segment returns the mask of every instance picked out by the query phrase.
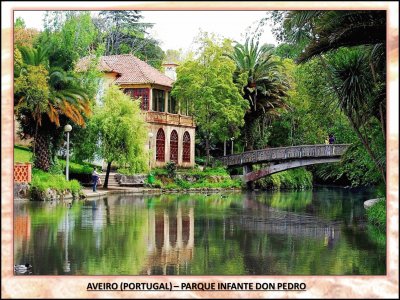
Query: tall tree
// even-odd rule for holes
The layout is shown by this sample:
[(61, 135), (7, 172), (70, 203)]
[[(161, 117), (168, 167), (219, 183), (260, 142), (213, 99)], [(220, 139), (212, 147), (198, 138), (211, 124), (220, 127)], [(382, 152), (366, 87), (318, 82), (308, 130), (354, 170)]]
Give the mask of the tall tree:
[(43, 48), (31, 49), (33, 48), (21, 48), (22, 58), (22, 65), (19, 73), (15, 73), (14, 92), (14, 106), (17, 119), (21, 125), (23, 135), (33, 137), (34, 161), (36, 167), (43, 170), (48, 171), (50, 167), (52, 158), (55, 154), (57, 142), (62, 134), (62, 130), (61, 125), (71, 122), (80, 126), (84, 126), (86, 117), (91, 114), (90, 100), (74, 75), (59, 68), (49, 68), (46, 52)]
[[(277, 36), (290, 43), (304, 43), (304, 49), (297, 60), (303, 62), (316, 57), (320, 60), (326, 73), (330, 78), (331, 87), (341, 108), (348, 118), (363, 145), (376, 165), (382, 176), (383, 181), (385, 181), (385, 158), (381, 151), (385, 152), (384, 138), (386, 125), (386, 84), (385, 53), (386, 31), (386, 11), (292, 11), (288, 12), (278, 12), (276, 20), (281, 20), (282, 28)], [(382, 129), (383, 139), (372, 139), (368, 137), (374, 118), (378, 120)], [(359, 47), (353, 51), (345, 51), (346, 47)], [(366, 110), (365, 105), (374, 108)]]
[(285, 101), (289, 88), (289, 84), (283, 73), (281, 64), (277, 58), (273, 56), (273, 48), (267, 45), (260, 45), (258, 41), (249, 37), (244, 44), (236, 44), (234, 51), (229, 57), (236, 63), (235, 80), (241, 80), (245, 79), (246, 83), (243, 89), (244, 98), (249, 102), (250, 109), (246, 112), (245, 118), (244, 137), (246, 150), (253, 150), (256, 142), (254, 135), (256, 125), (264, 127), (259, 132), (263, 134), (266, 122), (274, 115), (278, 114), (279, 108), (287, 108)]
[(14, 47), (16, 48), (20, 46), (26, 46), (33, 47), (38, 38), (39, 34), (39, 31), (35, 29), (31, 28), (26, 28), (25, 22), (22, 18), (18, 17), (15, 22), (14, 25)]
[(160, 69), (165, 54), (159, 46), (159, 42), (147, 34), (147, 29), (151, 28), (153, 25), (149, 23), (145, 23), (141, 22), (142, 16), (139, 10), (114, 10), (112, 11), (104, 11), (100, 12), (99, 17), (94, 21), (101, 35), (101, 39), (104, 43), (105, 47), (105, 55), (126, 54), (130, 53), (147, 62), (155, 68)]
[(102, 46), (97, 39), (99, 34), (97, 29), (94, 24), (89, 12), (69, 11), (48, 11), (44, 20), (44, 31), (40, 37), (40, 44), (47, 46), (50, 66), (55, 67), (60, 67), (67, 71), (73, 70), (78, 59), (85, 56), (96, 53), (101, 55), (103, 52)]
[(104, 187), (107, 188), (112, 163), (127, 166), (132, 173), (142, 172), (148, 168), (148, 156), (145, 151), (145, 147), (147, 140), (147, 126), (141, 114), (140, 105), (140, 101), (132, 101), (130, 97), (126, 95), (116, 86), (111, 86), (105, 93), (102, 106), (96, 107), (94, 114), (88, 125), (88, 138), (92, 138), (92, 140), (86, 140), (85, 143), (91, 143), (97, 146), (97, 154), (106, 160), (107, 164), (107, 170)]
[[(235, 64), (225, 55), (232, 51), (231, 44), (229, 40), (218, 41), (214, 36), (210, 36), (205, 33), (200, 36), (197, 41), (199, 46), (196, 58), (189, 59), (182, 64), (177, 70), (178, 78), (173, 87), (172, 95), (177, 98), (180, 103), (182, 109), (187, 108), (188, 113), (194, 116), (198, 127), (198, 131), (203, 137), (205, 144), (207, 159), (207, 163), (209, 162), (211, 141), (222, 141), (233, 135), (237, 136), (239, 127), (243, 125), (243, 118), (245, 111), (249, 108), (247, 100), (243, 99), (238, 88), (233, 81), (233, 73), (235, 69)], [(229, 132), (232, 128), (236, 132)]]

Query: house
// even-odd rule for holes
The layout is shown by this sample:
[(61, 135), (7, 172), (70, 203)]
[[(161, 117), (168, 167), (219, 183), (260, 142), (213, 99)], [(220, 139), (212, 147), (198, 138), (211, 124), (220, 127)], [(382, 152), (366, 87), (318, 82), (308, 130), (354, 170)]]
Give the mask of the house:
[[(192, 117), (181, 113), (179, 105), (170, 94), (174, 80), (176, 77), (176, 64), (167, 64), (165, 69), (169, 76), (162, 73), (145, 62), (130, 54), (120, 55), (103, 56), (99, 58), (98, 68), (104, 73), (101, 87), (99, 93), (104, 93), (104, 89), (113, 84), (118, 85), (127, 94), (133, 98), (140, 98), (142, 112), (148, 125), (149, 148), (152, 156), (149, 163), (153, 167), (163, 166), (169, 161), (174, 161), (178, 166), (187, 167), (194, 166), (195, 123)], [(83, 69), (89, 64), (89, 57), (85, 57), (80, 60), (77, 65), (77, 69)]]

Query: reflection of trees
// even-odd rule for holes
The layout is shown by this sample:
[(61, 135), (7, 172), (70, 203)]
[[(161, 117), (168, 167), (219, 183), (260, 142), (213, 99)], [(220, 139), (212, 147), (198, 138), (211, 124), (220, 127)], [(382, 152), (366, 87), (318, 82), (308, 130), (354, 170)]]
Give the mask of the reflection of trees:
[(271, 193), (263, 193), (259, 195), (256, 199), (260, 202), (264, 203), (272, 207), (285, 210), (294, 211), (304, 211), (307, 206), (311, 204), (312, 200), (312, 191), (290, 192), (278, 191)]
[(351, 225), (356, 224), (364, 218), (365, 213), (362, 202), (369, 198), (370, 194), (369, 190), (361, 189), (355, 193), (343, 188), (326, 188), (318, 188), (311, 191), (289, 191), (267, 192), (256, 195), (253, 199), (259, 202), (271, 207), (287, 211), (300, 212), (305, 212), (326, 220), (345, 219), (345, 224)]
[[(385, 270), (385, 249), (370, 243), (358, 224), (363, 215), (362, 200), (368, 196), (362, 192), (350, 194), (347, 190), (332, 191), (322, 190), (297, 194), (293, 193), (294, 199), (290, 199), (290, 193), (237, 194), (225, 195), (218, 194), (200, 195), (169, 195), (157, 196), (147, 199), (142, 196), (115, 196), (99, 200), (74, 203), (71, 208), (60, 205), (28, 203), (29, 211), (17, 208), (15, 219), (29, 212), (31, 223), (31, 234), (26, 248), (17, 248), (15, 256), (21, 263), (30, 262), (33, 266), (33, 274), (62, 274), (65, 261), (70, 261), (70, 274), (96, 275), (179, 274), (203, 275), (284, 274), (317, 274), (383, 274)], [(286, 209), (274, 207), (270, 203), (285, 203)], [(305, 207), (295, 204), (298, 199)], [(312, 205), (312, 213), (307, 212)]]
[[(145, 239), (147, 228), (147, 217), (143, 212), (143, 208), (135, 203), (129, 203), (124, 205), (120, 205), (120, 197), (112, 198), (96, 201), (95, 216), (94, 220), (99, 224), (103, 224), (101, 230), (96, 231), (94, 226), (75, 231), (75, 236), (73, 248), (74, 255), (80, 255), (79, 264), (77, 267), (77, 273), (81, 274), (100, 275), (137, 275), (146, 260), (146, 246)], [(93, 207), (85, 205), (84, 209), (91, 209), (93, 212)], [(98, 221), (99, 217), (103, 222)], [(96, 213), (99, 209), (101, 213)], [(101, 241), (96, 243), (96, 239)], [(82, 218), (80, 222), (82, 225)]]
[[(76, 203), (70, 208), (60, 205), (53, 206), (49, 203), (45, 203), (40, 207), (32, 208), (30, 213), (34, 226), (32, 230), (31, 249), (28, 253), (15, 255), (21, 257), (33, 265), (35, 274), (62, 274), (67, 250), (70, 263), (71, 274), (87, 274), (91, 275), (100, 274), (108, 275), (127, 274), (138, 274), (142, 266), (145, 262), (146, 254), (145, 236), (146, 232), (146, 217), (141, 213), (142, 209), (134, 205), (115, 205), (116, 199), (108, 199), (109, 204), (102, 200)], [(67, 223), (65, 216), (69, 218)], [(65, 225), (68, 224), (69, 231)]]
[[(244, 262), (246, 270), (250, 270), (250, 273), (261, 274), (305, 275), (310, 274), (320, 275), (341, 274), (383, 274), (385, 270), (385, 255), (376, 255), (376, 247), (364, 243), (365, 248), (361, 249), (362, 238), (366, 239), (365, 234), (348, 234), (344, 231), (346, 238), (338, 238), (337, 231), (334, 236), (330, 234), (326, 236), (298, 236), (288, 233), (282, 234), (273, 232), (272, 228), (280, 219), (280, 212), (276, 217), (277, 221), (265, 226), (259, 226), (263, 217), (270, 221), (273, 216), (265, 214), (261, 207), (253, 207), (251, 214), (254, 218), (256, 214), (260, 216), (252, 228), (248, 221), (243, 231), (237, 232), (236, 239), (240, 241), (240, 252), (244, 254)], [(341, 193), (340, 202), (335, 194), (330, 200), (339, 207), (343, 209), (342, 202), (348, 201), (345, 205), (352, 205), (351, 209), (347, 206), (347, 211), (333, 210), (331, 217), (334, 221), (338, 214), (346, 217), (350, 211), (353, 215), (359, 212), (354, 208), (358, 201), (357, 197), (350, 200)], [(328, 209), (326, 202), (312, 200), (319, 205), (315, 212), (317, 221), (319, 216), (326, 217), (329, 213), (318, 213), (323, 209)], [(361, 239), (350, 242), (346, 236)], [(303, 229), (306, 225), (301, 221), (299, 225)], [(232, 222), (236, 222), (233, 217)]]

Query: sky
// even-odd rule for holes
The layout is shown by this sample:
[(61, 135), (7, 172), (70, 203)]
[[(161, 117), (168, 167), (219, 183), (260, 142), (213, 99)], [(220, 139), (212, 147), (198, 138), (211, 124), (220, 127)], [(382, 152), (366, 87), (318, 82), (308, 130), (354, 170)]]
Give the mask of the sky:
[[(200, 30), (211, 33), (240, 42), (244, 42), (244, 34), (249, 26), (255, 27), (260, 19), (266, 16), (266, 11), (141, 11), (144, 18), (140, 21), (147, 22), (155, 24), (150, 31), (151, 36), (155, 38), (161, 42), (161, 48), (165, 51), (168, 49), (183, 50), (184, 52), (190, 49), (191, 43)], [(18, 16), (23, 18), (28, 28), (32, 27), (41, 30), (44, 11), (14, 11), (14, 21)], [(264, 26), (264, 32), (260, 39), (261, 43), (277, 44), (275, 39), (267, 26)]]

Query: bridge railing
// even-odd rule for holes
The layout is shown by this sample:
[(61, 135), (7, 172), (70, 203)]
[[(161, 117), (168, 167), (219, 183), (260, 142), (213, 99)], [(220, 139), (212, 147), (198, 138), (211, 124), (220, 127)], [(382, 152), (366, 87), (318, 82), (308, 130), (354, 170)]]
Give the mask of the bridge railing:
[(327, 145), (303, 145), (286, 147), (262, 149), (216, 158), (216, 160), (221, 161), (224, 165), (228, 166), (243, 165), (257, 163), (277, 161), (294, 159), (305, 158), (332, 157), (337, 157), (343, 155), (350, 145), (348, 144), (333, 144)]

